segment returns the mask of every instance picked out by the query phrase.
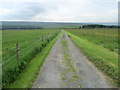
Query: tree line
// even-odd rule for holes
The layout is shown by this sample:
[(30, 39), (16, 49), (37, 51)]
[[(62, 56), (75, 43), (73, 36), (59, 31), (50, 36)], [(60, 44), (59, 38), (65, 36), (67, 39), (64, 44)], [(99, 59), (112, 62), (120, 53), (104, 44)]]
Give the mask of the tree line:
[(79, 29), (82, 28), (93, 28), (91, 29), (100, 28), (118, 28), (118, 26), (112, 25), (103, 25), (95, 24), (91, 24), (89, 25), (85, 25), (78, 27)]

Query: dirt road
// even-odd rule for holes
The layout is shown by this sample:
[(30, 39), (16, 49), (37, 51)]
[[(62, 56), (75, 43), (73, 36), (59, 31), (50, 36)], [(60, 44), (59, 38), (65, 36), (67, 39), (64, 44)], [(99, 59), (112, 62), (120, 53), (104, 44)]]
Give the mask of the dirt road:
[(106, 79), (102, 73), (94, 67), (94, 65), (88, 61), (88, 60), (83, 54), (73, 43), (65, 32), (63, 31), (61, 35), (56, 42), (51, 50), (44, 63), (39, 73), (38, 77), (34, 83), (33, 86), (33, 88), (105, 88), (112, 87), (108, 83)]

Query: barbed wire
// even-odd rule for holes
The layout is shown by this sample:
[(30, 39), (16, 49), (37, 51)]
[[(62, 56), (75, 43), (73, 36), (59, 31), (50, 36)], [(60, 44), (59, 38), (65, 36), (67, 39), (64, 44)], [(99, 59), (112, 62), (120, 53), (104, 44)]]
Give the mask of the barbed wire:
[[(31, 47), (34, 48), (35, 46), (34, 45), (40, 41), (43, 41), (39, 39), (39, 40), (37, 39), (37, 40), (35, 40), (35, 43), (34, 40), (33, 41), (34, 43), (31, 44), (32, 44), (25, 48), (24, 49), (20, 50), (20, 53), (19, 54), (21, 55), (24, 54), (23, 56), (27, 55), (28, 53), (25, 53), (25, 52), (28, 52), (26, 49), (32, 48)], [(16, 55), (13, 56), (9, 58), (10, 58), (3, 62), (3, 61), (1, 65), (5, 64), (6, 62), (8, 62), (8, 61), (13, 60), (12, 62), (6, 65), (5, 65), (4, 69), (6, 69), (10, 64), (14, 63), (16, 60), (13, 60), (13, 58), (15, 58), (16, 57)], [(46, 40), (49, 38), (49, 35), (48, 34), (43, 36), (44, 36)], [(57, 33), (51, 34), (51, 36), (50, 37), (54, 37), (54, 36)], [(7, 57), (12, 56), (10, 55), (3, 58), (2, 59), (8, 58)], [(20, 56), (21, 58), (22, 56)], [(25, 44), (26, 42), (24, 43)], [(47, 38), (46, 38), (47, 37)], [(30, 40), (31, 41), (31, 40)], [(28, 42), (28, 41), (27, 41)], [(23, 45), (23, 44), (22, 44)], [(34, 47), (33, 46), (34, 46)], [(15, 48), (15, 47), (14, 47)], [(26, 51), (25, 50), (26, 50)]]
[[(38, 42), (38, 40), (35, 42), (31, 45), (30, 45), (24, 49), (23, 49), (21, 53), (22, 53), (27, 49), (31, 47), (36, 43)], [(11, 57), (7, 60), (2, 63), (3, 64), (7, 62), (17, 56), (15, 55)], [(10, 56), (12, 56), (10, 55), (8, 56), (7, 56), (3, 58), (2, 59), (2, 60)]]
[[(5, 50), (2, 51), (5, 52), (5, 53), (10, 51), (16, 49), (16, 47), (12, 47), (12, 48)], [(25, 44), (27, 43), (32, 40), (28, 40), (30, 41), (27, 41), (23, 43), (19, 43), (20, 45), (21, 46), (27, 45)]]
[[(15, 55), (11, 57), (7, 60), (2, 63), (3, 65), (6, 61), (7, 62), (17, 56)], [(23, 51), (24, 51), (34, 45), (31, 45), (22, 50)], [(6, 57), (12, 56), (10, 55)], [(34, 42), (34, 44), (35, 44), (35, 43)], [(3, 61), (3, 58), (2, 59)]]
[(13, 47), (11, 48), (6, 50), (2, 50), (3, 52), (7, 52), (15, 49), (17, 47)]
[[(21, 43), (22, 42), (19, 43), (21, 46), (27, 44), (25, 43), (29, 43), (29, 41), (34, 42), (32, 41), (37, 41), (39, 37), (36, 39), (31, 39)], [(5, 50), (4, 48), (3, 51), (6, 52), (7, 52), (12, 50), (16, 48), (17, 47), (10, 47), (10, 49)]]
[(19, 43), (20, 45), (21, 46), (27, 44), (25, 43), (29, 43), (29, 41), (31, 42), (39, 40), (37, 39), (32, 39), (32, 40), (28, 40), (23, 43)]
[(16, 57), (16, 55), (13, 56), (7, 60), (2, 63), (3, 64)]
[(39, 41), (34, 42), (32, 45), (30, 45), (19, 52), (23, 53), (26, 49), (27, 49), (31, 47), (36, 43)]
[(5, 57), (1, 58), (1, 60), (5, 60), (4, 59), (12, 56), (12, 54), (9, 55)]
[[(12, 55), (8, 55), (8, 56), (2, 58), (2, 60), (7, 58), (11, 56)], [(16, 50), (15, 48), (14, 51), (14, 55), (16, 51)], [(35, 42), (37, 42), (36, 40)], [(9, 53), (8, 51), (7, 53)], [(20, 46), (21, 46), (21, 45), (20, 44)], [(31, 45), (30, 44), (30, 46), (31, 46)], [(28, 47), (29, 47), (29, 46), (28, 45)], [(19, 46), (19, 48), (20, 48), (20, 47)], [(26, 48), (25, 47), (25, 49), (26, 49)], [(13, 53), (12, 52), (12, 54), (13, 54)]]
[[(12, 62), (6, 65), (3, 65), (2, 67), (3, 71), (7, 69), (9, 65), (10, 65), (16, 61), (14, 59)], [(13, 65), (15, 65), (14, 63)]]

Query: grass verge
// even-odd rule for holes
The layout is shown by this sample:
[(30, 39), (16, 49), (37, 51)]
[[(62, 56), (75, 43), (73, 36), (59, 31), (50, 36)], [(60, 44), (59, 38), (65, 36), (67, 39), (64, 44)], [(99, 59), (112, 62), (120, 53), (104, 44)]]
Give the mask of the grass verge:
[(74, 43), (85, 53), (89, 60), (91, 60), (95, 65), (97, 67), (102, 71), (108, 76), (113, 79), (113, 80), (115, 83), (116, 86), (118, 82), (118, 57), (117, 53), (111, 51), (101, 46), (100, 46), (88, 41), (89, 40), (83, 39), (71, 33), (67, 32), (68, 34), (71, 38)]
[(39, 72), (40, 68), (44, 62), (44, 61), (46, 57), (49, 53), (52, 47), (59, 36), (60, 34), (52, 40), (38, 55), (32, 60), (31, 61), (27, 66), (27, 67), (21, 74), (15, 82), (9, 86), (7, 87), (10, 88), (31, 88), (33, 83), (37, 76)]

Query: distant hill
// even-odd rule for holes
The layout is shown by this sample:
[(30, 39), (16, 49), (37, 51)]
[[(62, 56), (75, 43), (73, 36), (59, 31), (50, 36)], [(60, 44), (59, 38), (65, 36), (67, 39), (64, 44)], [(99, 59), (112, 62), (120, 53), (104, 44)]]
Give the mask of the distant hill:
[(37, 28), (35, 29), (40, 28), (38, 29), (45, 28), (67, 28), (78, 27), (82, 25), (86, 25), (86, 23), (63, 23), (49, 22), (27, 22), (13, 21), (2, 21), (2, 29), (28, 29)]
[(108, 22), (105, 23), (104, 21), (104, 23), (100, 22), (96, 23), (98, 22), (88, 23), (67, 23), (53, 22), (34, 22), (20, 21), (0, 21), (1, 25), (2, 23), (2, 27), (0, 27), (0, 28), (4, 30), (9, 29), (36, 29), (51, 28), (77, 28), (84, 25), (96, 24), (103, 25), (116, 25), (117, 27), (117, 23), (115, 22), (112, 23)]

